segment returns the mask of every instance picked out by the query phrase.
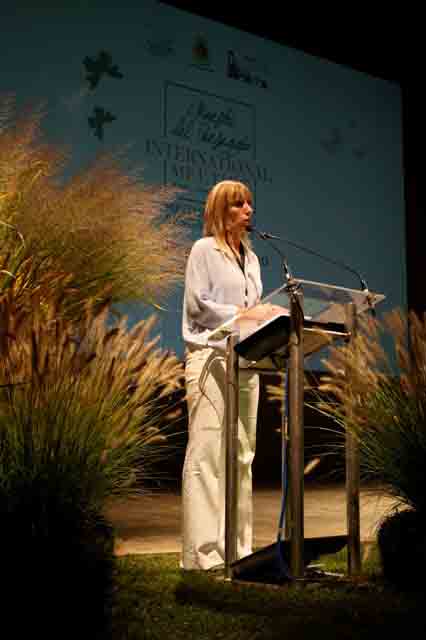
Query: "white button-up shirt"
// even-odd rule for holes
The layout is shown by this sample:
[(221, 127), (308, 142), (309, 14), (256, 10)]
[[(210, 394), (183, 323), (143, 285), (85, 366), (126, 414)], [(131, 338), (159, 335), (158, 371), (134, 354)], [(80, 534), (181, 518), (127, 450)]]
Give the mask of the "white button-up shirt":
[(204, 237), (195, 242), (191, 250), (186, 267), (182, 330), (184, 342), (189, 346), (194, 345), (203, 346), (207, 345), (207, 336), (209, 332), (236, 315), (238, 307), (251, 307), (259, 302), (262, 295), (262, 287), (259, 260), (252, 250), (245, 250), (244, 273), (235, 258), (227, 254), (218, 246), (214, 237)]

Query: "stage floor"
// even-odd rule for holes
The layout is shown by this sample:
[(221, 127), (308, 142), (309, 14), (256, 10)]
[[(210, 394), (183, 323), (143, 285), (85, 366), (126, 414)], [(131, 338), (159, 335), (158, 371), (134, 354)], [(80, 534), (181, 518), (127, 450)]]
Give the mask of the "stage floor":
[[(112, 503), (108, 509), (108, 514), (116, 530), (116, 555), (179, 552), (181, 544), (180, 533), (180, 509), (181, 503), (180, 494), (175, 491), (162, 491), (133, 499), (129, 501)], [(305, 489), (305, 537), (328, 536), (346, 534), (346, 498), (344, 485), (325, 485), (309, 484)], [(254, 547), (263, 547), (269, 545), (276, 539), (278, 522), (281, 505), (281, 493), (279, 488), (254, 488)], [(360, 499), (361, 525), (361, 541), (374, 541), (377, 524), (385, 514), (390, 511), (395, 503), (392, 498), (382, 495), (379, 488), (362, 488)]]

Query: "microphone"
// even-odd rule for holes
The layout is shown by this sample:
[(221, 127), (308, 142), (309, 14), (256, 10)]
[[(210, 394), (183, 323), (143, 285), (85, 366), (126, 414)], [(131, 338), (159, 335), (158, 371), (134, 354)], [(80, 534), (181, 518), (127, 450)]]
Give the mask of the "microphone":
[[(356, 276), (360, 283), (362, 292), (365, 294), (367, 302), (374, 317), (375, 315), (375, 311), (373, 303), (373, 299), (368, 288), (368, 286), (365, 280), (358, 271), (341, 261), (334, 260), (298, 243), (289, 240), (266, 232), (261, 231), (252, 225), (248, 225), (246, 228), (248, 232), (255, 232), (262, 240), (276, 240), (287, 243), (287, 244), (330, 263), (346, 270)], [(274, 246), (272, 242), (270, 246)]]

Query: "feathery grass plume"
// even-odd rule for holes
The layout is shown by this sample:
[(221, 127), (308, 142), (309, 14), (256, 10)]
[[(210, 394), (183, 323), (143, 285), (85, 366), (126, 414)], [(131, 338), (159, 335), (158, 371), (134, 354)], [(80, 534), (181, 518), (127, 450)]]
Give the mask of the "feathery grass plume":
[[(383, 322), (369, 318), (363, 321), (358, 335), (349, 343), (331, 348), (329, 360), (324, 362), (329, 374), (323, 377), (319, 389), (317, 408), (326, 416), (333, 418), (337, 426), (351, 431), (359, 442), (362, 472), (366, 479), (377, 481), (403, 505), (426, 513), (426, 498), (424, 490), (426, 479), (426, 331), (425, 318), (410, 313), (408, 319), (398, 310), (385, 315)], [(383, 334), (391, 338), (398, 371), (396, 375), (388, 356), (381, 345)]]
[[(184, 215), (167, 215), (166, 208), (177, 196), (177, 188), (145, 186), (137, 172), (125, 172), (117, 154), (101, 156), (89, 167), (69, 178), (64, 178), (67, 156), (64, 151), (44, 143), (41, 132), (42, 110), (36, 110), (16, 119), (8, 101), (0, 104), (2, 120), (0, 128), (0, 219), (17, 229), (25, 241), (25, 257), (31, 256), (39, 262), (39, 268), (44, 269), (48, 259), (49, 267), (56, 271), (73, 274), (71, 284), (80, 295), (81, 302), (89, 298), (106, 299), (105, 290), (113, 302), (139, 300), (151, 303), (159, 303), (175, 285), (183, 280), (188, 233), (188, 226)], [(9, 246), (2, 246), (1, 253), (6, 253)]]
[(83, 322), (74, 324), (50, 307), (48, 312), (35, 311), (23, 322), (4, 301), (2, 309), (7, 320), (8, 347), (0, 361), (0, 384), (3, 388), (0, 404), (1, 439), (0, 472), (3, 479), (10, 478), (15, 468), (18, 477), (37, 476), (52, 465), (58, 468), (65, 479), (70, 474), (89, 500), (100, 506), (110, 496), (124, 496), (131, 492), (142, 478), (152, 472), (152, 463), (164, 451), (165, 435), (160, 427), (167, 419), (158, 408), (161, 400), (167, 398), (181, 385), (182, 365), (174, 355), (162, 353), (156, 346), (157, 339), (149, 338), (155, 319), (141, 322), (130, 331), (126, 330), (125, 319), (112, 328), (107, 325), (108, 305), (101, 309), (87, 305)]
[(52, 271), (47, 257), (43, 262), (26, 255), (25, 241), (19, 231), (12, 225), (0, 220), (0, 297), (8, 294), (10, 299), (14, 300), (15, 304), (21, 304), (26, 296), (30, 297), (34, 293), (43, 289), (45, 284), (49, 282), (49, 288), (52, 289), (52, 281), (57, 279), (58, 274)]

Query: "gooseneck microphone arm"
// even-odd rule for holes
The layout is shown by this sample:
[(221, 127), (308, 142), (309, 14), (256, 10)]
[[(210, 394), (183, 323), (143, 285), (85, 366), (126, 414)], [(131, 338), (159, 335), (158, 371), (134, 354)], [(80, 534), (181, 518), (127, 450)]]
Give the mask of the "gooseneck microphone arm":
[(345, 263), (325, 256), (311, 249), (289, 240), (287, 238), (283, 239), (270, 233), (262, 232), (256, 229), (252, 225), (247, 228), (256, 233), (263, 239), (276, 240), (283, 242), (300, 250), (315, 256), (339, 267), (345, 269), (357, 277), (361, 285), (362, 290), (368, 292), (368, 287), (366, 282), (359, 272), (354, 269)]
[[(292, 281), (292, 276), (288, 264), (286, 257), (278, 247), (272, 242), (269, 242), (270, 246), (278, 253), (282, 262), (283, 271), (285, 280), (289, 283)], [(247, 225), (247, 231), (256, 233), (261, 239), (265, 240), (280, 239), (276, 237), (269, 237), (269, 234), (266, 234), (260, 231), (251, 225)]]
[[(371, 295), (366, 282), (359, 272), (345, 263), (325, 256), (309, 248), (287, 239), (284, 239), (269, 233), (260, 231), (251, 225), (248, 225), (247, 230), (256, 233), (261, 238), (265, 240), (277, 240), (285, 243), (298, 249), (346, 270), (356, 276), (359, 281), (361, 286), (361, 290), (365, 293), (367, 302), (374, 316), (375, 314), (374, 306)], [(271, 242), (271, 245), (278, 251), (277, 247)], [(286, 258), (279, 252), (284, 262)]]

